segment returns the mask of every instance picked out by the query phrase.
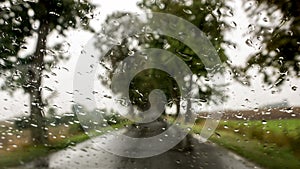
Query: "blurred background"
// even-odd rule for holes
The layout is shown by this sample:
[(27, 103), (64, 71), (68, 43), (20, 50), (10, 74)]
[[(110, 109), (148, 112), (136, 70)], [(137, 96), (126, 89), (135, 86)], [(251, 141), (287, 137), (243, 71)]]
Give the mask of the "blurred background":
[[(119, 113), (135, 115), (135, 110), (129, 110), (118, 107), (113, 99), (115, 94), (110, 89), (111, 80), (118, 63), (137, 52), (142, 48), (159, 48), (172, 52), (186, 63), (193, 73), (192, 77), (187, 78), (187, 87), (192, 88), (190, 80), (198, 84), (200, 99), (196, 101), (201, 104), (201, 109), (196, 111), (191, 105), (186, 109), (197, 117), (190, 132), (192, 136), (199, 134), (210, 114), (218, 112), (223, 114), (216, 130), (208, 141), (230, 151), (262, 168), (300, 168), (300, 94), (299, 90), (300, 80), (300, 3), (296, 0), (260, 0), (256, 1), (234, 0), (180, 0), (168, 1), (164, 0), (96, 1), (58, 0), (20, 1), (0, 0), (0, 53), (0, 83), (1, 87), (0, 102), (0, 168), (24, 166), (32, 161), (46, 159), (47, 163), (37, 165), (64, 168), (64, 164), (48, 161), (51, 154), (75, 147), (82, 142), (90, 139), (75, 113), (101, 114), (101, 118), (114, 129), (129, 128), (135, 123), (125, 118)], [(163, 35), (149, 34), (129, 37), (117, 42), (127, 28), (133, 29), (134, 23), (142, 21), (131, 13), (160, 12), (176, 15), (190, 22), (203, 31), (216, 50), (224, 67), (222, 74), (225, 78), (225, 83), (219, 84), (207, 83), (209, 77), (204, 65), (191, 48), (178, 40)], [(136, 111), (149, 109), (148, 97), (151, 90), (158, 88), (165, 92), (168, 102), (165, 107), (165, 111), (160, 118), (166, 123), (172, 124), (173, 120), (179, 116), (180, 94), (178, 85), (170, 75), (154, 70), (148, 70), (136, 76), (129, 88), (130, 101), (136, 106)], [(106, 35), (108, 40), (98, 39), (95, 45), (103, 57), (98, 64), (98, 73), (95, 81), (93, 94), (97, 103), (97, 107), (90, 107), (88, 99), (81, 103), (74, 102), (74, 74), (78, 59), (85, 49), (85, 45), (92, 37)], [(116, 40), (115, 45), (108, 53), (103, 53), (108, 45)], [(102, 126), (102, 130), (98, 135), (108, 132), (107, 126)], [(188, 118), (186, 113), (182, 118)], [(214, 101), (221, 100), (221, 104)]]

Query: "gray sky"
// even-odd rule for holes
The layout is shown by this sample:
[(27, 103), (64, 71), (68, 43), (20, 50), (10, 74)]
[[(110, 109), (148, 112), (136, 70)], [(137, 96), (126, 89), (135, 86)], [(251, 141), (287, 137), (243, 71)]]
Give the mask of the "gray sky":
[[(226, 77), (230, 85), (227, 90), (229, 95), (229, 101), (223, 104), (225, 108), (239, 109), (244, 108), (253, 108), (268, 104), (282, 101), (286, 98), (290, 105), (299, 105), (300, 95), (299, 89), (300, 85), (300, 80), (291, 78), (280, 90), (271, 88), (264, 85), (261, 81), (261, 77), (258, 76), (252, 80), (253, 84), (250, 88), (241, 85), (232, 81), (230, 77)], [(54, 107), (57, 107), (58, 112), (65, 112), (69, 111), (72, 104), (72, 95), (67, 93), (68, 92), (73, 93), (73, 81), (74, 69), (78, 58), (83, 47), (92, 36), (92, 35), (79, 30), (68, 32), (67, 44), (65, 42), (65, 52), (69, 53), (72, 57), (69, 61), (60, 63), (57, 70), (53, 70), (57, 75), (44, 80), (44, 85), (58, 91), (56, 96), (51, 103)], [(249, 31), (248, 27), (251, 22), (241, 10), (241, 1), (237, 1), (229, 3), (235, 11), (233, 17), (228, 18), (229, 22), (234, 21), (237, 26), (230, 32), (228, 32), (224, 37), (238, 43), (236, 49), (226, 46), (226, 52), (234, 64), (239, 64), (243, 63), (249, 54), (257, 51), (258, 44), (253, 46), (248, 46), (245, 41), (254, 37), (246, 33)], [(25, 96), (21, 91), (17, 91), (12, 98), (6, 92), (1, 92), (0, 101), (0, 119), (7, 119), (16, 116), (29, 114), (25, 111), (28, 110), (28, 96)], [(93, 27), (101, 30), (101, 24), (108, 14), (117, 11), (123, 11), (138, 12), (139, 10), (136, 6), (136, 0), (125, 1), (115, 0), (94, 0), (100, 6), (96, 13), (95, 18), (92, 23)], [(49, 36), (49, 43), (62, 38), (57, 38), (55, 34)], [(291, 90), (292, 86), (298, 86), (298, 91)], [(97, 99), (97, 103), (101, 104), (103, 102), (103, 98)], [(101, 91), (101, 86), (99, 85), (97, 89)], [(45, 92), (45, 95), (49, 95), (51, 92)], [(101, 106), (107, 106), (105, 101)], [(31, 46), (34, 47), (34, 41), (32, 41)], [(256, 74), (254, 70), (252, 74)]]

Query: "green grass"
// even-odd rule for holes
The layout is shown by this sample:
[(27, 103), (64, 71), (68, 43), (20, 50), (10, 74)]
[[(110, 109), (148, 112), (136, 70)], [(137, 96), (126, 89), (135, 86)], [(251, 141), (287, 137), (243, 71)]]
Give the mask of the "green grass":
[(257, 140), (250, 140), (242, 136), (232, 133), (221, 131), (217, 132), (221, 135), (221, 137), (213, 135), (210, 140), (236, 153), (262, 167), (272, 169), (296, 169), (300, 168), (300, 160), (295, 156), (294, 156), (292, 151), (287, 148), (280, 148), (273, 144), (267, 145), (269, 144), (264, 144)]
[[(25, 163), (29, 162), (39, 157), (47, 156), (51, 153), (67, 148), (71, 146), (75, 146), (77, 143), (81, 143), (91, 138), (87, 135), (83, 133), (79, 133), (77, 134), (72, 136), (65, 139), (53, 142), (46, 146), (31, 146), (20, 148), (14, 151), (7, 151), (1, 154), (0, 152), (0, 168), (4, 168), (9, 167), (21, 165)], [(130, 124), (129, 122), (126, 122), (117, 124), (111, 126), (111, 128), (108, 127), (103, 129), (101, 133), (96, 132), (92, 132), (93, 137), (94, 136), (98, 136), (102, 134), (104, 134), (110, 131), (110, 129), (118, 129), (122, 128), (126, 125)]]
[[(221, 121), (216, 131), (219, 135), (215, 134), (209, 139), (212, 141), (240, 155), (264, 168), (275, 169), (296, 169), (300, 168), (300, 155), (296, 153), (300, 148), (300, 119), (290, 119), (288, 120), (270, 120), (263, 124), (262, 121), (236, 121), (238, 120)], [(44, 146), (28, 147), (11, 152), (7, 152), (4, 154), (0, 154), (0, 168), (3, 167), (14, 166), (31, 161), (39, 157), (46, 156), (50, 153), (55, 152), (68, 147), (73, 146), (90, 138), (90, 137), (85, 134), (81, 133), (60, 141), (54, 142), (47, 147)], [(114, 129), (120, 129), (126, 125), (131, 124), (128, 122), (114, 125), (111, 128), (102, 128), (101, 133), (95, 132), (92, 133), (93, 136), (101, 135)], [(201, 119), (198, 124), (191, 129), (195, 133), (200, 133), (203, 124)]]
[(0, 157), (0, 168), (3, 168), (13, 166), (20, 165), (24, 163), (32, 160), (37, 157), (44, 156), (48, 153), (48, 149), (47, 149), (44, 147), (29, 147), (31, 148), (26, 148), (20, 149), (16, 151), (3, 153)]
[(297, 136), (298, 133), (300, 129), (300, 120), (298, 119), (288, 119), (284, 120), (270, 120), (266, 121), (266, 125), (265, 123), (264, 125), (262, 121), (255, 120), (251, 121), (244, 121), (232, 120), (225, 122), (223, 121), (219, 124), (222, 126), (228, 125), (226, 126), (232, 129), (237, 128), (242, 128), (240, 127), (247, 128), (251, 128), (255, 127), (265, 131), (268, 131), (274, 133), (285, 133), (291, 136)]
[[(300, 158), (299, 154), (300, 146), (300, 119), (289, 119), (287, 120), (270, 120), (266, 123), (262, 123), (262, 121), (236, 121), (238, 120), (221, 121), (216, 131), (219, 135), (215, 134), (209, 139), (212, 141), (234, 152), (259, 165), (265, 168), (274, 169), (296, 169), (300, 168)], [(199, 124), (194, 126), (193, 131), (195, 133), (199, 133), (203, 125)]]
[[(266, 122), (268, 123), (263, 123), (259, 121), (249, 121), (245, 122), (241, 121), (232, 121), (222, 122), (218, 130), (223, 130), (229, 132), (233, 132), (239, 135), (243, 135), (250, 139), (255, 139), (263, 143), (268, 144), (275, 144), (279, 147), (283, 147), (291, 149), (294, 153), (294, 154), (300, 158), (300, 119), (289, 119), (287, 120), (271, 120)], [(224, 126), (227, 126), (227, 129), (224, 129)]]
[(47, 146), (32, 146), (24, 147), (14, 151), (8, 151), (4, 153), (0, 154), (0, 168), (2, 168), (20, 165), (35, 159), (38, 157), (42, 157), (54, 152), (65, 148), (71, 146), (75, 145), (88, 139), (89, 139), (89, 135), (88, 137), (87, 135), (82, 133), (63, 140), (58, 142), (53, 143)]

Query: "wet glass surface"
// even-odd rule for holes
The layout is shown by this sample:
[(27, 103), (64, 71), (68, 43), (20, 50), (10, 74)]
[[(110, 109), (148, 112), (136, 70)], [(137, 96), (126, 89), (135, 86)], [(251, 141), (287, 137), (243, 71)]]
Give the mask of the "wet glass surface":
[(48, 0), (1, 0), (0, 6), (0, 168), (173, 168), (246, 168), (288, 168), (293, 169), (300, 168), (300, 95), (299, 91), (300, 79), (300, 3), (296, 0), (259, 0), (255, 1), (237, 0), (176, 0), (172, 1), (162, 0), (104, 1)]

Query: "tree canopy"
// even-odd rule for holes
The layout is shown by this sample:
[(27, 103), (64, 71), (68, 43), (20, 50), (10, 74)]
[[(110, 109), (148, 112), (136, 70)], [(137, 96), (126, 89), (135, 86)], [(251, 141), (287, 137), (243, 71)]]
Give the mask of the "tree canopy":
[[(32, 138), (34, 143), (39, 144), (44, 144), (47, 137), (45, 125), (44, 112), (44, 102), (41, 89), (44, 70), (49, 72), (58, 61), (66, 57), (58, 52), (62, 47), (62, 43), (58, 42), (53, 46), (48, 46), (47, 42), (49, 34), (54, 32), (61, 36), (66, 37), (66, 32), (70, 29), (81, 28), (92, 31), (88, 23), (92, 16), (92, 11), (96, 7), (87, 1), (67, 0), (41, 0), (37, 1), (7, 0), (0, 1), (0, 54), (0, 77), (5, 79), (1, 89), (12, 92), (18, 89), (23, 89), (30, 97), (30, 123), (32, 127)], [(30, 39), (34, 39), (36, 43), (32, 53), (27, 47)], [(24, 56), (20, 54), (23, 50), (28, 50), (29, 55)]]
[(242, 74), (246, 75), (248, 71), (255, 65), (259, 67), (259, 72), (263, 75), (265, 83), (276, 86), (279, 86), (285, 82), (288, 77), (299, 77), (300, 73), (300, 14), (300, 2), (296, 0), (287, 0), (283, 1), (279, 0), (260, 0), (254, 5), (246, 7), (245, 8), (246, 13), (254, 19), (254, 23), (255, 31), (253, 32), (253, 36), (258, 38), (261, 42), (260, 43), (261, 47), (255, 54), (250, 56), (247, 61), (247, 66), (242, 69)]
[[(57, 63), (60, 59), (67, 57), (58, 52), (62, 47), (62, 43), (57, 43), (53, 46), (42, 46), (42, 44), (46, 42), (46, 36), (55, 31), (59, 35), (66, 36), (66, 31), (81, 27), (85, 29), (91, 30), (88, 23), (89, 19), (93, 16), (92, 11), (95, 7), (86, 1), (60, 0), (49, 1), (45, 0), (35, 1), (22, 1), (4, 0), (0, 2), (1, 9), (0, 12), (0, 25), (1, 27), (0, 32), (1, 36), (0, 41), (0, 50), (1, 54), (0, 61), (1, 76), (5, 78), (5, 83), (1, 88), (5, 90), (14, 90), (20, 88), (28, 89), (27, 88), (26, 78), (28, 81), (28, 70), (34, 63), (37, 58), (38, 53), (43, 53), (43, 55), (53, 56), (43, 61), (43, 65), (40, 66), (41, 70), (49, 71), (53, 65)], [(21, 51), (32, 50), (27, 48), (28, 39), (38, 36), (40, 39), (43, 33), (45, 37), (38, 42), (36, 48), (41, 48), (40, 51), (35, 51), (26, 56), (20, 56)], [(41, 43), (41, 41), (45, 41), (45, 42)], [(43, 30), (41, 29), (46, 26)]]
[[(142, 48), (157, 48), (169, 51), (185, 62), (192, 72), (198, 79), (200, 89), (199, 94), (202, 101), (214, 103), (214, 100), (212, 94), (213, 89), (215, 94), (218, 93), (220, 98), (225, 99), (223, 92), (217, 85), (213, 86), (204, 82), (208, 75), (204, 64), (191, 48), (177, 39), (163, 35), (147, 33), (148, 34), (134, 35), (123, 40), (112, 49), (102, 60), (102, 65), (105, 65), (110, 73), (110, 79), (113, 75), (113, 72), (120, 62), (127, 57), (129, 57)], [(218, 53), (221, 60), (225, 65), (228, 58), (225, 54), (222, 44), (232, 43), (224, 40), (224, 31), (230, 28), (222, 16), (225, 10), (229, 8), (223, 1), (204, 1), (206, 2), (198, 1), (156, 1), (144, 0), (138, 4), (140, 8), (147, 12), (161, 12), (175, 15), (190, 22), (203, 31), (211, 42)], [(147, 87), (140, 87), (145, 85), (145, 83), (151, 83), (153, 88), (157, 88), (162, 85), (169, 89), (173, 90), (173, 94), (168, 96), (171, 102), (172, 98), (176, 100), (180, 95), (176, 82), (170, 75), (164, 74), (160, 71), (156, 70), (147, 70), (135, 77), (130, 89), (130, 96), (143, 97), (143, 103), (147, 103), (148, 94), (150, 92)], [(132, 23), (143, 22), (136, 17), (129, 13), (123, 12), (116, 12), (108, 17), (103, 25), (106, 34), (113, 39), (117, 39), (121, 37), (127, 29), (135, 29)], [(98, 43), (99, 48), (103, 47), (107, 42), (100, 40)], [(161, 76), (163, 80), (154, 79), (158, 76)], [(110, 84), (105, 77), (104, 83)], [(186, 25), (175, 25), (178, 27), (183, 27)], [(205, 48), (202, 43), (198, 46)], [(187, 81), (187, 87), (189, 87)]]

